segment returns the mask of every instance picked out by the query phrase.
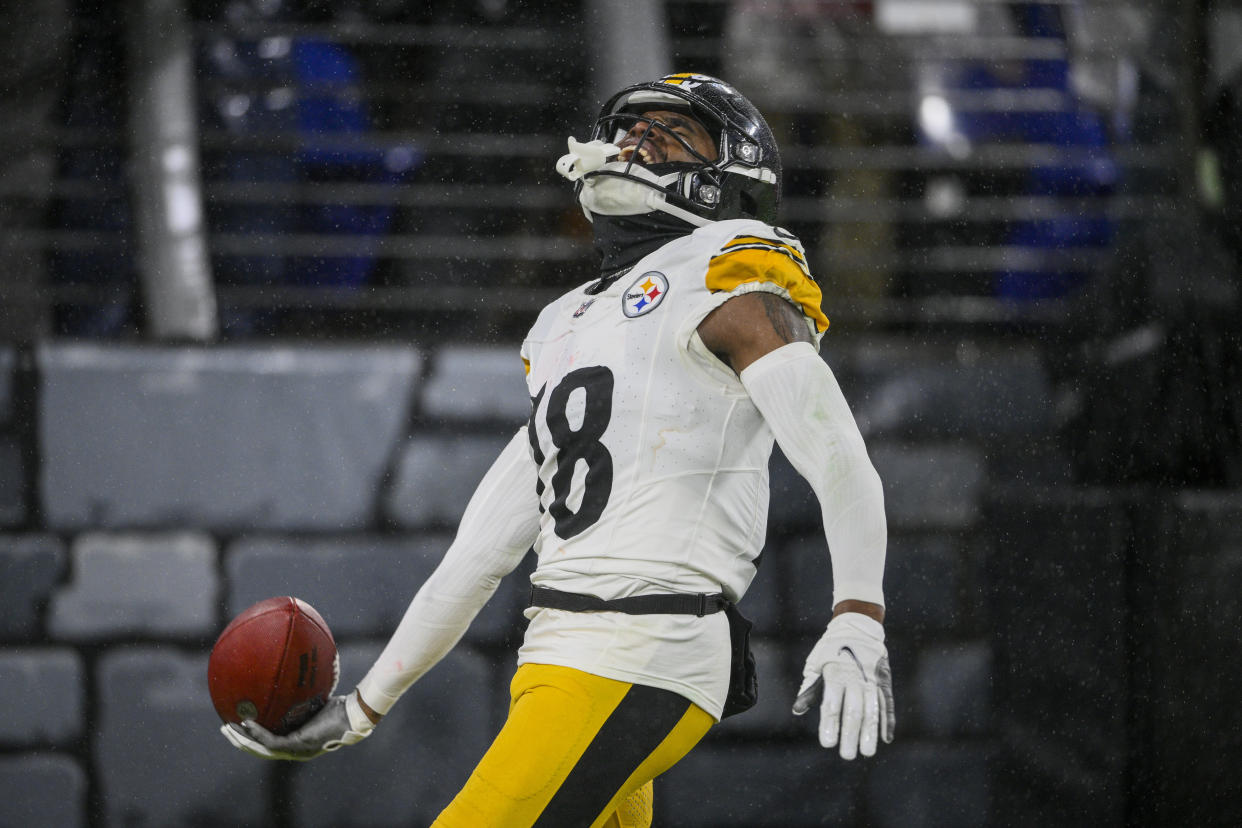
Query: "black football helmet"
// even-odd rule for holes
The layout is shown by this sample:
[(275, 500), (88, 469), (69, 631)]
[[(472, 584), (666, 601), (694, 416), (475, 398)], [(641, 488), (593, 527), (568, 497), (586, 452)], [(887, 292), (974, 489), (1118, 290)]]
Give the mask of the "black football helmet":
[(715, 77), (685, 72), (626, 87), (611, 97), (602, 107), (590, 137), (595, 146), (617, 145), (646, 111), (667, 110), (686, 112), (699, 121), (716, 140), (717, 158), (709, 159), (696, 152), (669, 128), (655, 120), (648, 129), (661, 129), (680, 142), (696, 161), (641, 165), (636, 151), (625, 161), (585, 165), (582, 174), (575, 178), (578, 197), (589, 219), (592, 213), (627, 214), (660, 210), (699, 226), (723, 219), (752, 218), (775, 225), (781, 190), (782, 168), (776, 140), (759, 110), (733, 87)]

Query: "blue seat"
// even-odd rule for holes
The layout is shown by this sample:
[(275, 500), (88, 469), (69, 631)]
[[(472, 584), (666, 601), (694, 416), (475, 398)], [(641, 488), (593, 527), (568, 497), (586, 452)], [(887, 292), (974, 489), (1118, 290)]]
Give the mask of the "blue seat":
[[(271, 48), (271, 38), (252, 40), (221, 36), (200, 56), (199, 70), (208, 81), (202, 107), (204, 123), (238, 136), (293, 135), (296, 145), (290, 152), (243, 146), (215, 152), (208, 166), (227, 181), (260, 184), (357, 182), (391, 189), (394, 202), (398, 185), (421, 164), (423, 152), (410, 144), (389, 145), (372, 135), (373, 119), (366, 99), (357, 93), (364, 80), (364, 63), (349, 45), (327, 39), (296, 37), (283, 39), (284, 48)], [(211, 206), (208, 217), (213, 232), (225, 234), (298, 234), (376, 238), (390, 230), (395, 211), (392, 203), (364, 203), (331, 199), (322, 204), (228, 202)], [(257, 254), (214, 256), (215, 276), (223, 284), (321, 286), (352, 291), (369, 282), (380, 261), (376, 254), (318, 255), (308, 251), (301, 255)], [(225, 335), (256, 335), (279, 330), (279, 312), (231, 311), (221, 315)], [(266, 86), (289, 94), (255, 95), (255, 91)], [(276, 9), (274, 19), (288, 18), (285, 9)]]

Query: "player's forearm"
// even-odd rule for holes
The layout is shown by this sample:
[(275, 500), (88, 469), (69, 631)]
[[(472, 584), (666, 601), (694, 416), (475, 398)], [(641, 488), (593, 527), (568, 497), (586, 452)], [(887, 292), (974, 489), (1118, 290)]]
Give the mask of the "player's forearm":
[(882, 485), (866, 451), (865, 444), (832, 372), (808, 343), (791, 343), (757, 360), (742, 372), (741, 380), (794, 468), (808, 481), (820, 502), (825, 534), (831, 554), (834, 585), (834, 604), (852, 600), (884, 606), (882, 583), (885, 561), (887, 534)]
[(372, 668), (358, 685), (358, 692), (364, 702), (380, 715), (385, 714), (409, 687), (444, 657), (459, 641), (476, 615), (494, 591), (478, 585), (454, 590), (459, 594), (441, 593), (430, 579), (414, 597), (400, 623)]
[(815, 490), (819, 496), (826, 538), (832, 558), (834, 605), (846, 600), (864, 601), (883, 606), (884, 602), (882, 583), (886, 558), (887, 530), (881, 481), (864, 450), (855, 449), (846, 456), (841, 452), (835, 457), (836, 467), (824, 476), (830, 479)]
[(452, 649), (500, 583), (501, 579), (517, 566), (534, 540), (538, 527), (538, 512), (534, 481), (535, 471), (530, 457), (525, 429), (520, 429), (486, 474), (466, 508), (455, 539), (440, 564), (414, 596), (398, 626), (374, 665), (358, 686), (360, 696), (368, 706), (381, 715), (387, 712), (403, 692)]

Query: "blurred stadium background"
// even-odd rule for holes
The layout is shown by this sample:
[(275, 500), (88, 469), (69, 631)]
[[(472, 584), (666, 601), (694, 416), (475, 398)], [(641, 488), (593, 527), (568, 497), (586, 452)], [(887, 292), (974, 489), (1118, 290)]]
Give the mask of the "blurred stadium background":
[(541, 304), (591, 274), (588, 228), (552, 167), (567, 134), (584, 135), (603, 93), (671, 69), (722, 74), (767, 112), (782, 141), (787, 172), (784, 223), (808, 244), (833, 325), (822, 349), (850, 398), (886, 485), (891, 530), (888, 634), (897, 683), (898, 741), (867, 762), (843, 763), (814, 744), (813, 723), (787, 715), (802, 657), (827, 620), (828, 570), (811, 495), (778, 455), (765, 563), (742, 607), (757, 621), (761, 704), (719, 728), (657, 787), (658, 826), (1235, 825), (1242, 808), (1237, 635), (1242, 574), (1242, 422), (1238, 298), (1242, 258), (1242, 4), (1220, 0), (767, 0), (429, 0), (46, 0), (4, 4), (0, 211), (0, 826), (417, 826), (431, 822), (500, 725), (524, 595), (522, 571), (509, 580), (454, 653), (419, 684), (367, 744), (299, 767), (258, 762), (221, 740), (204, 682), (207, 651), (228, 618), (262, 596), (296, 593), (323, 612), (343, 648), (343, 686), (357, 681), (446, 545), (473, 485), (528, 407), (515, 346)]

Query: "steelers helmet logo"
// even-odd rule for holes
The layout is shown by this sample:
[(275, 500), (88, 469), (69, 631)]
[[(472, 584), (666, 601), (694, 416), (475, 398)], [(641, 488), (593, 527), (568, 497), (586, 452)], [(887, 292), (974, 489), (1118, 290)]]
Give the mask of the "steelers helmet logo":
[(648, 271), (639, 276), (624, 292), (622, 296), (623, 311), (626, 317), (633, 318), (649, 313), (661, 303), (668, 290), (667, 278), (661, 273), (657, 271)]
[(678, 74), (667, 75), (661, 78), (657, 83), (679, 86), (683, 88), (692, 90), (705, 83), (715, 83), (728, 89), (728, 85), (715, 78), (701, 74), (691, 73), (676, 73)]

